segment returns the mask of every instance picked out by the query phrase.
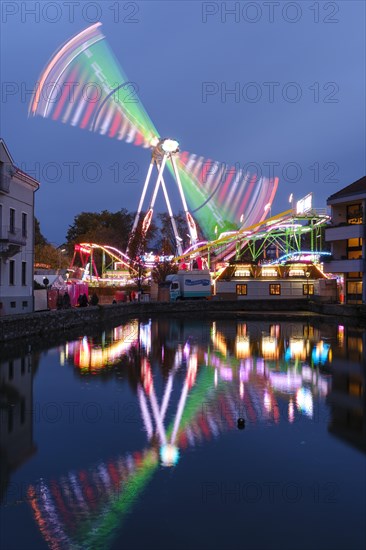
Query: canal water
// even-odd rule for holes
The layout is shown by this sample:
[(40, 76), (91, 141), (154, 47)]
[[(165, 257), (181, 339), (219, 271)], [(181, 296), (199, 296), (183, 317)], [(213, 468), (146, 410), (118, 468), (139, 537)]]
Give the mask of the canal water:
[(364, 396), (366, 333), (360, 329), (328, 323), (296, 322), (162, 318), (135, 319), (90, 337), (85, 336), (39, 353), (32, 352), (1, 362), (1, 549), (221, 549), (365, 549), (365, 439)]

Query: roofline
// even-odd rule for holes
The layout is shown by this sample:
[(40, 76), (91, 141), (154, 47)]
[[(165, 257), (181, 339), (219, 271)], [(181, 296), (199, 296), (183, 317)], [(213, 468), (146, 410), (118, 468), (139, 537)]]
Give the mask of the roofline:
[(10, 160), (13, 165), (14, 167), (15, 165), (12, 155), (11, 155), (7, 146), (4, 139), (2, 138), (0, 138), (0, 144), (2, 144)]
[(40, 182), (17, 167), (15, 166), (16, 171), (15, 173), (20, 179), (33, 186), (37, 188), (35, 189), (38, 190), (40, 186)]
[(327, 205), (337, 204), (346, 202), (359, 199), (365, 199), (366, 197), (366, 192), (360, 191), (358, 192), (350, 193), (346, 195), (344, 195), (340, 197), (336, 197), (336, 194), (330, 196), (327, 200)]
[(22, 170), (16, 166), (7, 146), (4, 139), (0, 137), (0, 145), (4, 146), (5, 151), (9, 158), (13, 167), (15, 170), (15, 174), (23, 181), (37, 188), (35, 189), (38, 190), (40, 186), (40, 182)]

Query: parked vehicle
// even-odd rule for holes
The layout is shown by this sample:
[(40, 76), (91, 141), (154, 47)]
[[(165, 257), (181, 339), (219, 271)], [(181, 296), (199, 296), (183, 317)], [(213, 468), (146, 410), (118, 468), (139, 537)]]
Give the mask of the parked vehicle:
[(211, 278), (209, 270), (204, 270), (195, 269), (187, 271), (179, 271), (175, 274), (167, 276), (166, 281), (170, 283), (170, 301), (173, 301), (189, 299), (208, 299), (211, 295)]

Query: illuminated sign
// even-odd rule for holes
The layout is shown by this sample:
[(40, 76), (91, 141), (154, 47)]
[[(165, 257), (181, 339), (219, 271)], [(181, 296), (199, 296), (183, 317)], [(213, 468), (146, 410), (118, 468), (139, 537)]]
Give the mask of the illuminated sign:
[(296, 213), (298, 214), (302, 214), (312, 210), (312, 193), (311, 193), (306, 196), (298, 201), (297, 200), (296, 207)]

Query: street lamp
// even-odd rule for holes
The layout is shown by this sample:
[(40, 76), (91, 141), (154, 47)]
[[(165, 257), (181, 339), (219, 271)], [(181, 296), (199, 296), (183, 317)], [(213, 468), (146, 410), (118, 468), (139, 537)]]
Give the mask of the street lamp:
[(310, 272), (308, 271), (306, 271), (306, 278), (307, 282), (306, 284), (307, 294), (306, 292), (307, 296), (307, 302), (309, 302), (309, 282)]
[(59, 270), (60, 272), (61, 268), (62, 254), (63, 254), (67, 251), (66, 250), (65, 248), (61, 248), (63, 249), (58, 249), (59, 255)]

